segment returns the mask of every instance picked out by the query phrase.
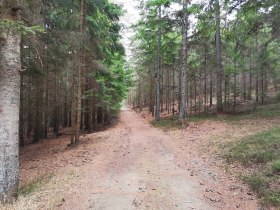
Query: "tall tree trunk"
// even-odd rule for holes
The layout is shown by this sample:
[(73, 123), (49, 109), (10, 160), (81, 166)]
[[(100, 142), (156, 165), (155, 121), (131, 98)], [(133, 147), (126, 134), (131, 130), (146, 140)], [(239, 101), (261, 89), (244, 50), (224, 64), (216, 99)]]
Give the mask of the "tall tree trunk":
[[(96, 101), (95, 103), (96, 99), (94, 95), (93, 97), (92, 104), (92, 123), (93, 131), (97, 130), (96, 129), (97, 121), (97, 112)], [(95, 91), (96, 90), (93, 90), (93, 94)]]
[(44, 138), (47, 138), (48, 136), (48, 118), (49, 114), (48, 107), (49, 89), (48, 82), (49, 84), (48, 77), (48, 70), (47, 72), (45, 82), (46, 82), (45, 87), (45, 96), (44, 111), (44, 131), (43, 129), (44, 135), (43, 134)]
[(237, 62), (235, 59), (234, 64), (234, 86), (233, 84), (234, 88), (233, 86), (234, 91), (234, 95), (233, 106), (233, 111), (235, 115), (236, 112), (236, 104), (237, 90), (237, 86), (236, 88), (237, 84)]
[(88, 87), (89, 94), (88, 103), (88, 120), (87, 124), (88, 124), (87, 128), (89, 133), (91, 133), (93, 130), (93, 96), (94, 98), (93, 91), (93, 86), (92, 82), (93, 78), (91, 77), (88, 78), (88, 84), (89, 82)]
[(204, 63), (204, 112), (207, 113), (207, 52), (205, 47)]
[[(54, 80), (53, 78), (54, 84), (54, 94), (53, 105), (54, 105), (52, 114), (53, 114), (52, 118), (53, 128), (53, 134), (55, 138), (56, 138), (59, 132), (59, 105), (58, 101), (59, 101), (58, 97), (58, 93), (59, 85), (56, 83), (58, 83), (57, 78), (58, 77), (56, 73), (54, 73)], [(36, 106), (36, 110), (38, 109)]]
[(23, 74), (20, 79), (20, 116), (19, 120), (20, 118), (19, 125), (19, 143), (20, 147), (23, 147), (24, 145), (24, 129), (25, 131), (24, 127), (25, 123), (24, 122), (24, 105), (23, 94), (24, 96), (23, 89)]
[(173, 89), (172, 93), (173, 91), (172, 96), (172, 115), (175, 115), (175, 93), (176, 95), (175, 90), (175, 67), (173, 67), (172, 83), (172, 91)]
[[(255, 85), (256, 83), (255, 92), (256, 97), (255, 98), (257, 99), (255, 99), (258, 104), (259, 100), (259, 66), (258, 68), (259, 63), (257, 63), (255, 64), (256, 76), (256, 81)], [(258, 53), (259, 49), (258, 51), (259, 47), (259, 43), (258, 36), (256, 36), (255, 40), (257, 51), (258, 54), (259, 52)]]
[(229, 85), (228, 81), (229, 75), (227, 74), (225, 74), (224, 85), (224, 106), (227, 107), (228, 107), (227, 96), (226, 98), (227, 94)]
[(167, 76), (167, 109), (169, 115), (170, 112), (170, 70), (168, 67)]
[(264, 102), (265, 88), (264, 73), (263, 66), (261, 70), (261, 82), (260, 80), (261, 84), (261, 103), (263, 106)]
[[(75, 97), (75, 77), (76, 77), (75, 73), (75, 69), (73, 67), (73, 71), (71, 85), (71, 126), (72, 132), (74, 132), (76, 123), (76, 114)], [(71, 135), (71, 144), (72, 146), (75, 142), (75, 138), (74, 140), (75, 136), (73, 135)], [(73, 58), (75, 61), (74, 57), (75, 59), (74, 53), (73, 51)]]
[[(0, 36), (0, 114), (0, 202), (5, 203), (12, 202), (17, 196), (19, 177), (19, 121), (20, 99), (20, 72), (21, 68), (20, 47), (21, 38), (20, 33), (16, 28), (10, 28), (8, 29), (1, 29)], [(1, 19), (7, 19), (14, 21), (19, 20), (19, 15), (17, 1), (3, 0), (1, 1), (0, 14)]]
[(161, 97), (161, 60), (161, 14), (161, 4), (158, 8), (158, 24), (157, 47), (157, 70), (156, 87), (156, 105), (155, 116), (155, 120), (158, 121), (160, 120), (160, 111), (161, 105), (160, 107)]
[(256, 76), (256, 88), (255, 92), (256, 98), (256, 102), (260, 101), (259, 100), (259, 76), (257, 71)]
[(79, 63), (78, 80), (78, 91), (77, 110), (77, 117), (75, 135), (75, 143), (77, 143), (79, 142), (80, 130), (81, 121), (82, 103), (82, 98), (83, 80), (83, 41), (84, 23), (84, 0), (81, 0), (81, 4), (80, 9), (81, 7), (80, 14), (80, 59)]
[[(65, 84), (64, 93), (64, 102), (63, 117), (63, 126), (65, 129), (68, 125), (69, 124), (68, 119), (68, 114), (69, 112), (68, 107), (69, 109), (68, 100), (68, 90), (67, 92), (68, 87), (68, 83)], [(68, 73), (67, 75), (67, 81), (68, 79)]]
[(210, 102), (209, 106), (212, 107), (213, 103), (213, 79), (212, 70), (210, 70), (210, 85), (209, 90), (210, 94), (209, 92), (210, 100), (210, 101), (209, 104)]
[(249, 63), (250, 61), (249, 66), (249, 88), (248, 99), (251, 100), (252, 98), (252, 56), (250, 51), (250, 59)]
[(33, 105), (31, 101), (32, 90), (31, 89), (31, 77), (29, 74), (28, 83), (28, 108), (27, 125), (27, 138), (30, 139), (33, 128), (33, 115), (32, 111)]
[(164, 68), (162, 68), (161, 75), (161, 79), (160, 88), (161, 86), (160, 91), (160, 101), (161, 113), (163, 112), (164, 102), (164, 81), (163, 79), (165, 74), (164, 73)]
[(142, 112), (143, 108), (142, 93), (142, 84), (140, 80), (139, 82), (139, 94), (138, 98), (139, 102), (139, 111)]
[(43, 135), (42, 126), (42, 106), (41, 108), (42, 100), (42, 89), (40, 86), (42, 78), (36, 78), (37, 82), (36, 83), (36, 89), (35, 102), (34, 119), (34, 130), (32, 143), (36, 143), (40, 141), (41, 140)]
[(220, 5), (219, 0), (215, 0), (215, 9), (216, 27), (216, 88), (217, 106), (217, 112), (221, 112), (223, 111), (222, 98), (222, 64), (221, 45), (221, 31), (220, 26), (221, 22), (220, 11)]
[(152, 113), (153, 118), (154, 116), (154, 75), (151, 71), (150, 80), (150, 108), (149, 108), (151, 113)]
[(194, 74), (194, 107), (195, 111), (194, 109), (196, 115), (197, 111), (197, 81), (196, 74)]
[(180, 100), (181, 98), (179, 114), (179, 119), (182, 120), (186, 118), (186, 100), (187, 74), (187, 51), (188, 27), (188, 15), (186, 10), (187, 8), (188, 1), (186, 0), (184, 0), (183, 3), (184, 16), (183, 21), (184, 21), (183, 30), (182, 50), (182, 61), (181, 74), (180, 81), (181, 79), (180, 85), (181, 83), (180, 90), (181, 95)]
[[(245, 66), (242, 65), (242, 79), (243, 95), (243, 100), (244, 104), (246, 102), (247, 94), (247, 78), (245, 70)], [(245, 57), (245, 56), (242, 49), (241, 50), (241, 57), (244, 58), (244, 62), (246, 62)]]

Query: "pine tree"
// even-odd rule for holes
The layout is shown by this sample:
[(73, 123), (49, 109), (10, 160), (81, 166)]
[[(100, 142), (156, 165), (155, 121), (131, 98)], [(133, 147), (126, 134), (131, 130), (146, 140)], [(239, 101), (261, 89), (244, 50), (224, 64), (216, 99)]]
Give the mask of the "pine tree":
[(20, 18), (20, 11), (21, 9), (17, 1), (12, 1), (6, 0), (1, 2), (0, 13), (0, 25), (1, 29), (0, 34), (0, 47), (1, 45), (0, 54), (0, 202), (5, 203), (12, 202), (17, 196), (19, 177), (19, 120), (20, 98), (20, 80), (21, 64), (20, 53), (21, 33), (18, 29), (17, 25)]

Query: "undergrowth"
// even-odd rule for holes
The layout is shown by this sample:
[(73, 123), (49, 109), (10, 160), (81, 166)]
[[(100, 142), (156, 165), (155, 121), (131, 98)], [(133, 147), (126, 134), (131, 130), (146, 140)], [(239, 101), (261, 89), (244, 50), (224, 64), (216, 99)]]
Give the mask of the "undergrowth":
[[(204, 114), (191, 115), (187, 116), (186, 121), (189, 122), (202, 122), (207, 120), (216, 121), (221, 121), (229, 123), (238, 123), (238, 122), (243, 120), (258, 119), (271, 119), (278, 118), (280, 115), (280, 103), (278, 102), (279, 103), (269, 104), (270, 105), (256, 106), (252, 107), (249, 111), (244, 112), (240, 111), (235, 114), (232, 114), (218, 115), (214, 113)], [(164, 118), (163, 118), (159, 121), (152, 121), (151, 124), (155, 127), (169, 129), (178, 129), (182, 128), (182, 122), (178, 119), (178, 115), (174, 115), (176, 116), (172, 116)]]
[(50, 181), (53, 176), (54, 175), (45, 175), (47, 176), (43, 176), (36, 179), (32, 181), (32, 182), (20, 187), (19, 190), (19, 195), (22, 196), (27, 196), (37, 191), (43, 186)]
[(211, 114), (209, 115), (198, 115), (188, 116), (184, 122), (181, 121), (183, 120), (179, 120), (177, 115), (172, 116), (164, 118), (163, 117), (160, 121), (156, 121), (154, 120), (150, 123), (155, 127), (159, 128), (172, 129), (180, 129), (183, 127), (181, 126), (186, 126), (186, 123), (189, 122), (200, 122), (206, 120), (216, 120), (216, 115)]
[(261, 199), (264, 204), (271, 204), (280, 207), (280, 189), (279, 191), (280, 182), (280, 127), (276, 127), (263, 132), (262, 132), (246, 137), (242, 139), (238, 142), (233, 144), (228, 145), (228, 148), (224, 156), (229, 163), (238, 162), (242, 163), (248, 169), (248, 173), (242, 176), (242, 180), (250, 186), (252, 190), (256, 192)]
[(277, 103), (269, 104), (267, 105), (257, 106), (252, 109), (252, 110), (245, 113), (241, 113), (231, 117), (236, 120), (249, 119), (255, 119), (260, 118), (271, 119), (276, 118), (280, 116), (280, 104), (279, 102)]

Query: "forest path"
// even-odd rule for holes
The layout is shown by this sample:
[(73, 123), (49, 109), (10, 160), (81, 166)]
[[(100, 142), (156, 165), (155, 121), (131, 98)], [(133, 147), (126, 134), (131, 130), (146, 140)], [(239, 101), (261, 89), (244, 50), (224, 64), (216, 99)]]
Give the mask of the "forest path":
[(104, 131), (81, 136), (80, 144), (72, 148), (68, 148), (69, 136), (62, 136), (56, 139), (47, 139), (36, 144), (28, 145), (21, 150), (20, 159), (21, 176), (20, 185), (27, 186), (27, 195), (21, 195), (19, 205), (9, 208), (19, 210), (35, 209), (84, 210), (88, 209), (99, 210), (131, 210), (135, 209), (168, 210), (179, 209), (183, 210), (194, 209), (208, 210), (213, 209), (225, 210), (238, 209), (255, 210), (259, 209), (257, 197), (245, 185), (241, 183), (236, 173), (229, 169), (237, 169), (240, 173), (243, 169), (233, 165), (225, 167), (219, 146), (230, 139), (239, 139), (243, 136), (260, 130), (259, 121), (246, 121), (236, 124), (231, 124), (220, 121), (191, 122), (187, 129), (163, 130), (152, 127), (143, 113), (139, 114), (129, 109), (121, 110), (120, 120), (116, 125)]
[(83, 167), (80, 171), (80, 182), (75, 192), (71, 199), (67, 199), (60, 209), (106, 209), (110, 210), (151, 209), (185, 209), (213, 209), (204, 199), (202, 194), (199, 191), (199, 183), (192, 181), (188, 179), (190, 172), (183, 169), (174, 162), (176, 154), (164, 143), (173, 139), (162, 131), (152, 127), (132, 110), (126, 109), (121, 112), (120, 121), (117, 126), (107, 131), (105, 140), (97, 144), (99, 154), (94, 159), (91, 164)]
[(254, 210), (259, 209), (257, 200), (253, 194), (236, 178), (235, 174), (226, 173), (220, 158), (211, 149), (212, 140), (219, 136), (223, 132), (231, 131), (236, 133), (240, 127), (235, 128), (220, 122), (208, 122), (197, 124), (191, 124), (187, 129), (166, 131), (152, 127), (142, 116), (129, 109), (125, 109), (121, 111), (120, 122), (115, 126), (105, 131), (88, 135), (84, 137), (90, 140), (90, 144), (95, 152), (90, 161), (75, 169), (78, 178), (69, 189), (58, 209), (72, 209), (123, 210), (143, 209), (166, 210), (179, 209), (183, 210), (192, 209), (201, 209), (205, 210), (218, 209), (239, 209)]

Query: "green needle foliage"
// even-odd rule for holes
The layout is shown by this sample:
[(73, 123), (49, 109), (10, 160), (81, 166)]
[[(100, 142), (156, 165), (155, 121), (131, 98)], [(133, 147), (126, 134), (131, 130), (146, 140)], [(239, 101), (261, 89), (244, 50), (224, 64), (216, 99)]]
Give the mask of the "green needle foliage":
[(21, 139), (21, 145), (25, 143), (26, 139), (30, 139), (34, 142), (52, 135), (56, 136), (63, 127), (74, 127), (78, 110), (78, 70), (82, 65), (82, 103), (81, 114), (82, 118), (81, 129), (91, 131), (111, 122), (116, 115), (132, 84), (131, 70), (126, 67), (125, 51), (120, 41), (121, 37), (120, 32), (122, 27), (119, 20), (124, 12), (120, 6), (107, 0), (86, 0), (84, 7), (84, 25), (82, 34), (80, 30), (81, 20), (81, 0), (53, 0), (35, 1), (23, 0), (22, 22), (19, 22), (24, 34), (22, 42), (22, 64), (23, 70), (22, 74)]

